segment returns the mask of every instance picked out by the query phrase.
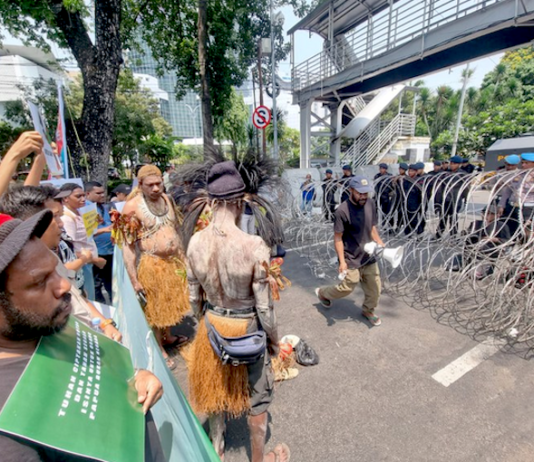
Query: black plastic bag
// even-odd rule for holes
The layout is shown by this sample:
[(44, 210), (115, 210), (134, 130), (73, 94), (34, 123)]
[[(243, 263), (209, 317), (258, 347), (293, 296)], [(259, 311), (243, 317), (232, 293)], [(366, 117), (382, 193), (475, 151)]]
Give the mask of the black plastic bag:
[(296, 361), (300, 364), (304, 366), (308, 366), (317, 365), (319, 362), (319, 357), (317, 353), (302, 339), (296, 344), (295, 351)]

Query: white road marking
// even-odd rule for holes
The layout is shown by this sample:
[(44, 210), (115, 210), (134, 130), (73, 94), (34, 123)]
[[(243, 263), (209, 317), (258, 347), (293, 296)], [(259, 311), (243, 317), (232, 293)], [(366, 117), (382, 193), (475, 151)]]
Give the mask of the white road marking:
[(499, 351), (506, 342), (503, 340), (499, 340), (492, 338), (488, 338), (488, 339), (479, 344), (445, 367), (434, 374), (432, 378), (444, 386), (447, 387), (459, 379), (468, 372)]

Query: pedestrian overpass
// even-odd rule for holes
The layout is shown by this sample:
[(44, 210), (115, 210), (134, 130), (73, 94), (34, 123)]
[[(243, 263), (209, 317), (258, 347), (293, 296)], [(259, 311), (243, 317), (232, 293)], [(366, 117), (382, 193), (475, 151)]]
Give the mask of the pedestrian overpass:
[[(311, 137), (315, 135), (328, 137), (331, 156), (335, 165), (345, 162), (340, 152), (341, 138), (354, 131), (351, 122), (362, 128), (362, 121), (354, 122), (360, 112), (373, 98), (371, 92), (391, 86), (390, 92), (396, 89), (400, 83), (491, 54), (523, 45), (534, 40), (534, 0), (326, 0), (288, 31), (292, 45), (292, 88), (294, 104), (300, 104), (301, 126), (301, 168), (309, 168), (311, 155)], [(294, 63), (295, 34), (299, 29), (320, 35), (324, 39), (322, 51), (303, 63)], [(391, 143), (384, 139), (388, 136), (409, 136), (411, 127), (415, 127), (415, 115), (399, 114), (399, 120), (405, 121), (396, 132), (393, 128), (383, 134), (380, 146), (388, 147)], [(384, 125), (377, 121), (386, 107), (375, 104), (374, 119), (367, 120), (367, 125)], [(376, 164), (384, 152), (366, 152), (357, 154)], [(319, 114), (312, 103), (320, 103), (329, 112)], [(358, 138), (354, 137), (354, 145), (358, 144)], [(366, 132), (364, 126), (358, 133)], [(382, 92), (381, 100), (387, 101)]]

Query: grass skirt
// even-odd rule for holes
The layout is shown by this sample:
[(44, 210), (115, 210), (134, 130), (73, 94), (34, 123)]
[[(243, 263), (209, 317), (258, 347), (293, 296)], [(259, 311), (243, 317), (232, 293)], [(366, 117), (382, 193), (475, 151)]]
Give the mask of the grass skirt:
[[(195, 413), (212, 414), (227, 413), (234, 417), (250, 410), (250, 395), (248, 381), (248, 371), (246, 365), (235, 366), (223, 364), (213, 350), (208, 338), (206, 325), (203, 318), (199, 323), (197, 333), (193, 342), (183, 354), (186, 360), (189, 372), (189, 399)], [(237, 319), (207, 314), (212, 324), (222, 336), (231, 337), (244, 336), (247, 332), (248, 321), (244, 319)]]
[(138, 267), (138, 278), (145, 291), (147, 302), (144, 312), (148, 323), (151, 327), (162, 328), (173, 326), (179, 323), (190, 308), (187, 281), (185, 277), (185, 264), (177, 258), (164, 259), (159, 257), (147, 254), (142, 254)]

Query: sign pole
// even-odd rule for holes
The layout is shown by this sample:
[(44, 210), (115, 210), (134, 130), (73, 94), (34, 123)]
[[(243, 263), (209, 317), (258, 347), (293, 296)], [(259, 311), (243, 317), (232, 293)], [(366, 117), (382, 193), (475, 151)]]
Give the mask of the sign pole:
[[(264, 106), (263, 97), (263, 90), (262, 67), (262, 44), (261, 39), (259, 39), (258, 48), (258, 70), (259, 90), (259, 94), (260, 106)], [(262, 156), (264, 157), (266, 154), (266, 135), (263, 131), (262, 138)]]

